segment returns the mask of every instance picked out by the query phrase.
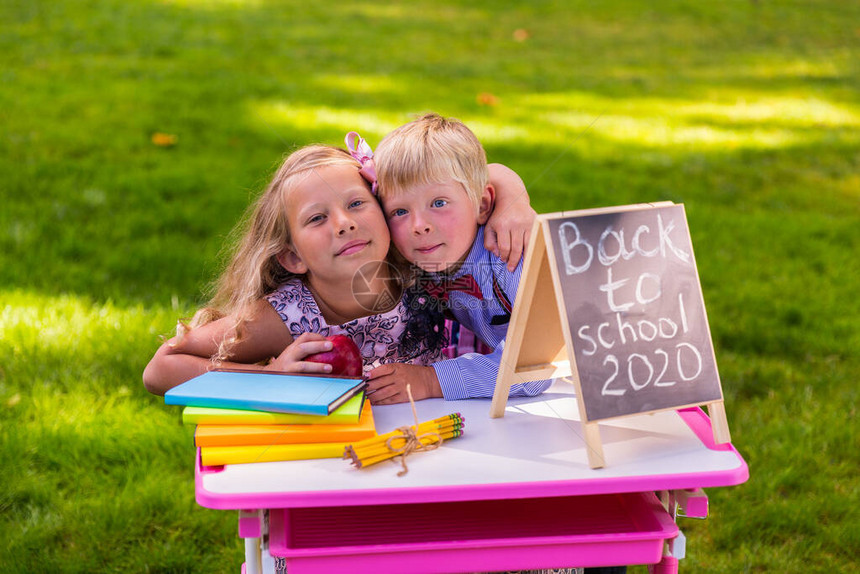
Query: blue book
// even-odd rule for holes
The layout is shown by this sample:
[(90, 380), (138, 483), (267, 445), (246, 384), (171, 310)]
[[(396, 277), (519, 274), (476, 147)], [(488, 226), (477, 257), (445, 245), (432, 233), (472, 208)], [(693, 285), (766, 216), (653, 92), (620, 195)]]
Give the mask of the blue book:
[(299, 374), (264, 371), (236, 370), (213, 370), (183, 383), (167, 391), (164, 396), (165, 404), (204, 407), (212, 407), (327, 416), (349, 399), (364, 390), (366, 384), (363, 378)]

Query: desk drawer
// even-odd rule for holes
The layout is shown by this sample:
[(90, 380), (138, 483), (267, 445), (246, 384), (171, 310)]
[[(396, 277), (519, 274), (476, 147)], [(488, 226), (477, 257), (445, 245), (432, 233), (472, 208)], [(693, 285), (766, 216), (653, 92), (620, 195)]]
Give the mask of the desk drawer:
[(433, 573), (657, 563), (661, 559), (664, 540), (677, 536), (678, 528), (652, 493), (631, 493), (570, 497), (364, 506), (280, 509), (270, 511), (269, 551), (273, 556), (285, 558), (289, 574), (320, 572)]

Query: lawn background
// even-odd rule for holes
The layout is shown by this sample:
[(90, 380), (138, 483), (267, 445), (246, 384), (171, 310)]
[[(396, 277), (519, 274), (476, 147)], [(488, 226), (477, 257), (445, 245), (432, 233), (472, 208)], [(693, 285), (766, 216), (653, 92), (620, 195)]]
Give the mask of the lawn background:
[(237, 572), (243, 556), (234, 513), (203, 509), (194, 503), (191, 430), (182, 426), (178, 410), (145, 393), (139, 375), (165, 333), (203, 301), (202, 290), (217, 272), (224, 238), (285, 153), (309, 142), (341, 143), (345, 132), (357, 128), (374, 146), (386, 132), (428, 109), (463, 119), (483, 140), (490, 160), (505, 163), (522, 175), (538, 212), (663, 200), (685, 203), (735, 444), (749, 463), (752, 479), (742, 486), (710, 490), (710, 519), (680, 522), (688, 538), (685, 572), (850, 572), (860, 568), (858, 397), (860, 330), (860, 5), (856, 2), (723, 1), (607, 2), (297, 2), (254, 0), (2, 0), (0, 18), (0, 572)]

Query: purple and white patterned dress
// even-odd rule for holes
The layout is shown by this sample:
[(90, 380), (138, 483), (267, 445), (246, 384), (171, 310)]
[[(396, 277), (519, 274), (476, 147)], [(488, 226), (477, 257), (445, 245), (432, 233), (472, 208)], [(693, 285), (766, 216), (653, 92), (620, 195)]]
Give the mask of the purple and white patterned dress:
[(441, 346), (431, 348), (422, 337), (405, 337), (410, 317), (410, 311), (402, 298), (391, 311), (361, 318), (339, 325), (327, 324), (312, 294), (301, 279), (295, 278), (286, 282), (266, 298), (284, 322), (294, 339), (305, 332), (319, 333), (324, 336), (343, 334), (351, 338), (359, 347), (363, 360), (365, 374), (377, 366), (387, 363), (408, 363), (427, 366), (443, 358)]

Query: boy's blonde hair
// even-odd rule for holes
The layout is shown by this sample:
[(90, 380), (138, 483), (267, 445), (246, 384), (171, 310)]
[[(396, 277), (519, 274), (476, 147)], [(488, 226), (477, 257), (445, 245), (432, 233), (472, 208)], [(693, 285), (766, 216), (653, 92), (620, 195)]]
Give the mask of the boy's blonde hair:
[(230, 255), (230, 261), (214, 286), (214, 294), (205, 308), (198, 311), (191, 323), (191, 328), (232, 313), (238, 316), (237, 329), (246, 320), (253, 304), (295, 275), (285, 270), (277, 260), (291, 242), (291, 235), (286, 210), (289, 192), (316, 169), (334, 165), (354, 165), (357, 172), (361, 165), (347, 151), (333, 146), (321, 145), (310, 145), (293, 152), (283, 161), (265, 190), (251, 206), (231, 234), (232, 241), (226, 246)]
[(432, 183), (442, 183), (451, 179), (462, 184), (477, 210), (480, 205), (482, 193), (489, 181), (489, 176), (485, 151), (473, 132), (459, 120), (452, 118), (445, 118), (435, 113), (430, 113), (396, 129), (383, 138), (374, 153), (374, 160), (378, 181), (380, 198), (396, 196), (414, 186)]

